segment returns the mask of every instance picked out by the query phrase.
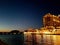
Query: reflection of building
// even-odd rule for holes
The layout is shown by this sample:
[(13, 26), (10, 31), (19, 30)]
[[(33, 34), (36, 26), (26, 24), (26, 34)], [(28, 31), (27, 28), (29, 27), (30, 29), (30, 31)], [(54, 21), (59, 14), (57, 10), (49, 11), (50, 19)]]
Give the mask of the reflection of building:
[(56, 16), (49, 13), (44, 16), (43, 17), (43, 23), (44, 27), (46, 27), (55, 28), (60, 27), (60, 16)]

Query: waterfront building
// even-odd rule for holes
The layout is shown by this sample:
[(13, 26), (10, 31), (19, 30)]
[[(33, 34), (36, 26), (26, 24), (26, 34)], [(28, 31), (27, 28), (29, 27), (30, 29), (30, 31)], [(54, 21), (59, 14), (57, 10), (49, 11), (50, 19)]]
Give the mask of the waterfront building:
[(60, 27), (60, 15), (56, 16), (58, 15), (54, 15), (49, 13), (44, 16), (43, 17), (43, 26), (49, 28), (53, 28), (51, 29), (56, 28)]

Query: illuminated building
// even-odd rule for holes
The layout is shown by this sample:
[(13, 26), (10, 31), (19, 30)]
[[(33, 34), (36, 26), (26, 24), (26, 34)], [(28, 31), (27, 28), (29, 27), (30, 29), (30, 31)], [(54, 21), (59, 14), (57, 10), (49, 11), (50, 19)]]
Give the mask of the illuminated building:
[(44, 27), (50, 28), (54, 29), (52, 28), (59, 28), (60, 26), (60, 15), (58, 16), (53, 15), (49, 13), (44, 16), (43, 17), (43, 23)]
[(29, 33), (30, 32), (38, 34), (60, 34), (60, 15), (56, 16), (58, 15), (52, 15), (54, 14), (47, 13), (47, 14), (43, 16), (43, 27), (42, 27), (39, 29), (30, 29), (25, 31)]

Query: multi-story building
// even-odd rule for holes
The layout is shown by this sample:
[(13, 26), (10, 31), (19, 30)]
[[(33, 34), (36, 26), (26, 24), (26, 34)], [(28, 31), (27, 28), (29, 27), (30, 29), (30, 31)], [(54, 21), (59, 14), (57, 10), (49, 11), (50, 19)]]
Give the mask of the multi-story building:
[(43, 23), (44, 27), (51, 28), (56, 28), (60, 27), (60, 15), (56, 16), (49, 13), (44, 16), (43, 17)]

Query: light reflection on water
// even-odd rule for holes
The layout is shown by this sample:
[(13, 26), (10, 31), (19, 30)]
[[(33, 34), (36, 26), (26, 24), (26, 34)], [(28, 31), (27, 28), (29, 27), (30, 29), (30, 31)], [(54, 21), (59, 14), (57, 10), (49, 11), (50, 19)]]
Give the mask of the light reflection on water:
[(25, 34), (24, 37), (24, 45), (60, 45), (60, 35), (41, 35), (35, 34), (37, 35), (31, 34)]

